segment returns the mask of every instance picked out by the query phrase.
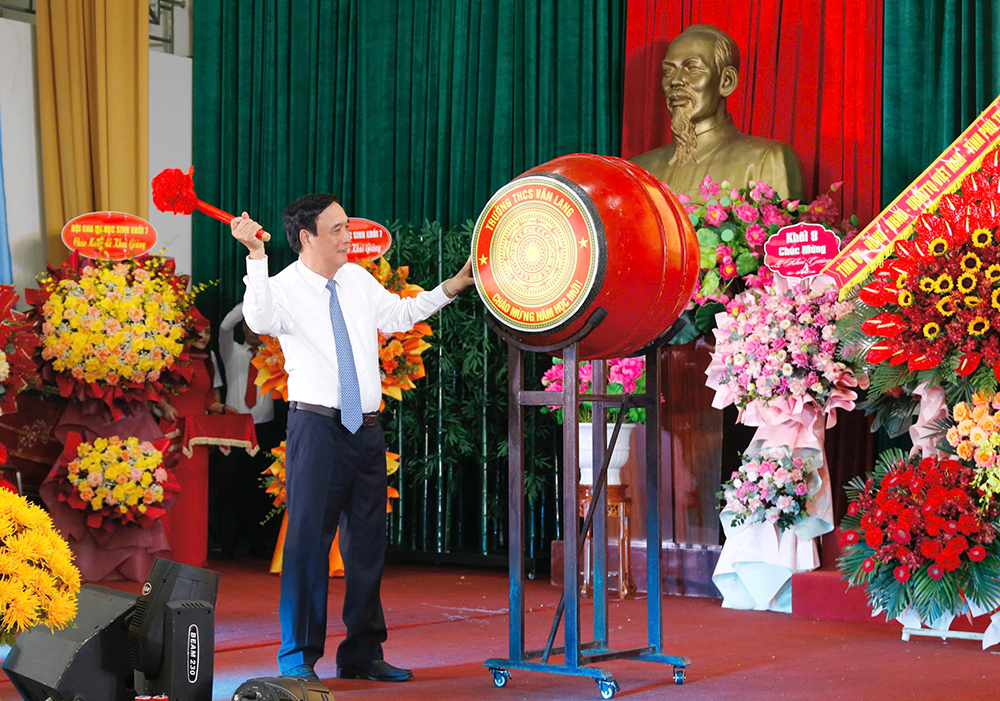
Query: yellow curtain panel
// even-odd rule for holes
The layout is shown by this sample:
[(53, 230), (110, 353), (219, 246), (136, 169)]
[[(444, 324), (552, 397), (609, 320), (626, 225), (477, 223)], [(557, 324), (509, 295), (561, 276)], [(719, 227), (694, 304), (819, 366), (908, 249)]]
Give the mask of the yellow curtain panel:
[(149, 197), (148, 150), (148, 10), (146, 4), (130, 0), (37, 0), (37, 40), (45, 215), (49, 264), (58, 266), (69, 254), (60, 239), (61, 228), (71, 218), (90, 211), (110, 210), (127, 212), (147, 218)]

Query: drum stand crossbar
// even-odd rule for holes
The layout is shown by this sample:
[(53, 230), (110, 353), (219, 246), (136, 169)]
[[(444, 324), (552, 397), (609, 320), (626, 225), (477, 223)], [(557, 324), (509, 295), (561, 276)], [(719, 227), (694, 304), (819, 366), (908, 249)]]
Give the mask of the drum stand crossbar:
[[(490, 327), (508, 344), (509, 409), (508, 428), (509, 452), (509, 659), (490, 658), (483, 663), (492, 674), (495, 686), (504, 687), (511, 676), (509, 669), (588, 677), (596, 681), (602, 699), (611, 699), (620, 688), (610, 670), (587, 666), (617, 659), (638, 660), (672, 665), (674, 682), (682, 685), (690, 659), (662, 653), (662, 595), (660, 565), (657, 545), (661, 531), (660, 504), (660, 439), (658, 403), (658, 349), (681, 328), (677, 324), (660, 339), (645, 350), (647, 387), (645, 394), (606, 394), (606, 361), (592, 360), (592, 394), (581, 394), (577, 366), (580, 342), (606, 318), (605, 309), (597, 308), (579, 332), (559, 345), (542, 347), (525, 344), (487, 316)], [(562, 507), (565, 530), (563, 590), (545, 648), (526, 651), (524, 625), (524, 459), (523, 436), (524, 407), (551, 406), (561, 403), (563, 410), (563, 452)], [(618, 650), (608, 647), (607, 494), (605, 489), (609, 463), (626, 411), (633, 406), (646, 406), (646, 541), (653, 544), (647, 556), (647, 646)], [(583, 402), (593, 402), (593, 462), (602, 466), (594, 473), (593, 496), (581, 530), (577, 535), (575, 547), (571, 547), (572, 524), (578, 523), (579, 405)], [(575, 369), (564, 373), (562, 396), (549, 391), (524, 391), (524, 351), (545, 353), (561, 349), (564, 367)], [(580, 618), (580, 594), (578, 564), (592, 528), (594, 625), (593, 640), (581, 643)], [(606, 412), (609, 406), (621, 408), (608, 445), (607, 441)], [(559, 623), (565, 615), (564, 645), (553, 647)], [(564, 655), (564, 664), (549, 663), (550, 655)]]

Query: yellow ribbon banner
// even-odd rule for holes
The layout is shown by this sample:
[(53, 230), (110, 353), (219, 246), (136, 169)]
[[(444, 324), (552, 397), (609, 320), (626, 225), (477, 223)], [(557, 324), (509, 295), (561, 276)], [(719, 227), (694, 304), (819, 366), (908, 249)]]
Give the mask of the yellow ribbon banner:
[(896, 241), (910, 238), (914, 223), (921, 214), (935, 211), (942, 196), (958, 190), (964, 177), (978, 168), (986, 154), (1000, 142), (1000, 97), (998, 97), (924, 172), (867, 226), (822, 271), (837, 282), (842, 300), (857, 285), (869, 277), (872, 273), (892, 252)]

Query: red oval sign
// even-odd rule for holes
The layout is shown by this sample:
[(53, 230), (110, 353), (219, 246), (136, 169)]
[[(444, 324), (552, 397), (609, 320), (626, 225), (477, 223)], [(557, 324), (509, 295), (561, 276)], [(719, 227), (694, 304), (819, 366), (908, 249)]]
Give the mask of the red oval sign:
[(120, 212), (92, 212), (74, 218), (65, 225), (62, 231), (62, 240), (67, 247), (85, 257), (104, 260), (120, 260), (136, 257), (148, 252), (155, 246), (157, 238), (155, 230), (149, 222), (137, 216)]
[(376, 222), (367, 219), (351, 217), (348, 227), (352, 234), (352, 241), (348, 255), (348, 261), (355, 262), (362, 260), (373, 260), (379, 258), (388, 250), (392, 242), (391, 234), (386, 227)]
[(790, 279), (802, 279), (818, 275), (822, 270), (837, 254), (840, 248), (840, 239), (838, 235), (821, 225), (812, 223), (799, 223), (783, 227), (764, 243), (765, 257), (763, 263), (775, 273)]

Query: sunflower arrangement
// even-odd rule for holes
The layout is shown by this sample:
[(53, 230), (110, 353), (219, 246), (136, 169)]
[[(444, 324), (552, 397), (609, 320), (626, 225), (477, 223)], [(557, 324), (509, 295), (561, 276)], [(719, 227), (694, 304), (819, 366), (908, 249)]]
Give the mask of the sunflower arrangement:
[(37, 625), (45, 625), (52, 629), (63, 629), (72, 622), (76, 615), (80, 578), (68, 545), (55, 529), (48, 514), (22, 497), (6, 490), (0, 490), (0, 645), (12, 645), (17, 634)]
[(156, 256), (145, 256), (118, 262), (96, 261), (81, 265), (82, 259), (75, 255), (58, 271), (51, 270), (39, 280), (41, 288), (25, 293), (41, 326), (42, 380), (53, 380), (63, 396), (81, 399), (89, 397), (103, 400), (114, 412), (116, 400), (161, 401), (164, 387), (187, 376), (184, 370), (187, 333), (185, 328), (195, 295), (204, 285), (188, 289), (188, 277), (175, 275), (173, 261)]
[(985, 159), (978, 170), (964, 177), (960, 191), (943, 196), (935, 212), (925, 212), (915, 221), (913, 238), (896, 242), (892, 257), (876, 268), (872, 278), (859, 292), (858, 315), (847, 321), (843, 336), (851, 336), (857, 326), (863, 335), (855, 346), (855, 354), (871, 366), (872, 386), (880, 391), (926, 381), (933, 385), (961, 387), (964, 400), (974, 391), (994, 392), (1000, 379), (1000, 250), (997, 245), (1000, 222), (1000, 166), (996, 157)]
[(73, 508), (88, 512), (88, 526), (110, 530), (116, 521), (123, 524), (134, 523), (145, 528), (165, 513), (164, 503), (181, 490), (172, 473), (163, 463), (163, 453), (170, 441), (165, 438), (155, 442), (141, 441), (135, 437), (122, 438), (115, 436), (85, 442), (78, 434), (70, 432), (62, 457), (66, 473), (65, 483), (69, 488), (60, 491), (59, 499), (66, 502)]

